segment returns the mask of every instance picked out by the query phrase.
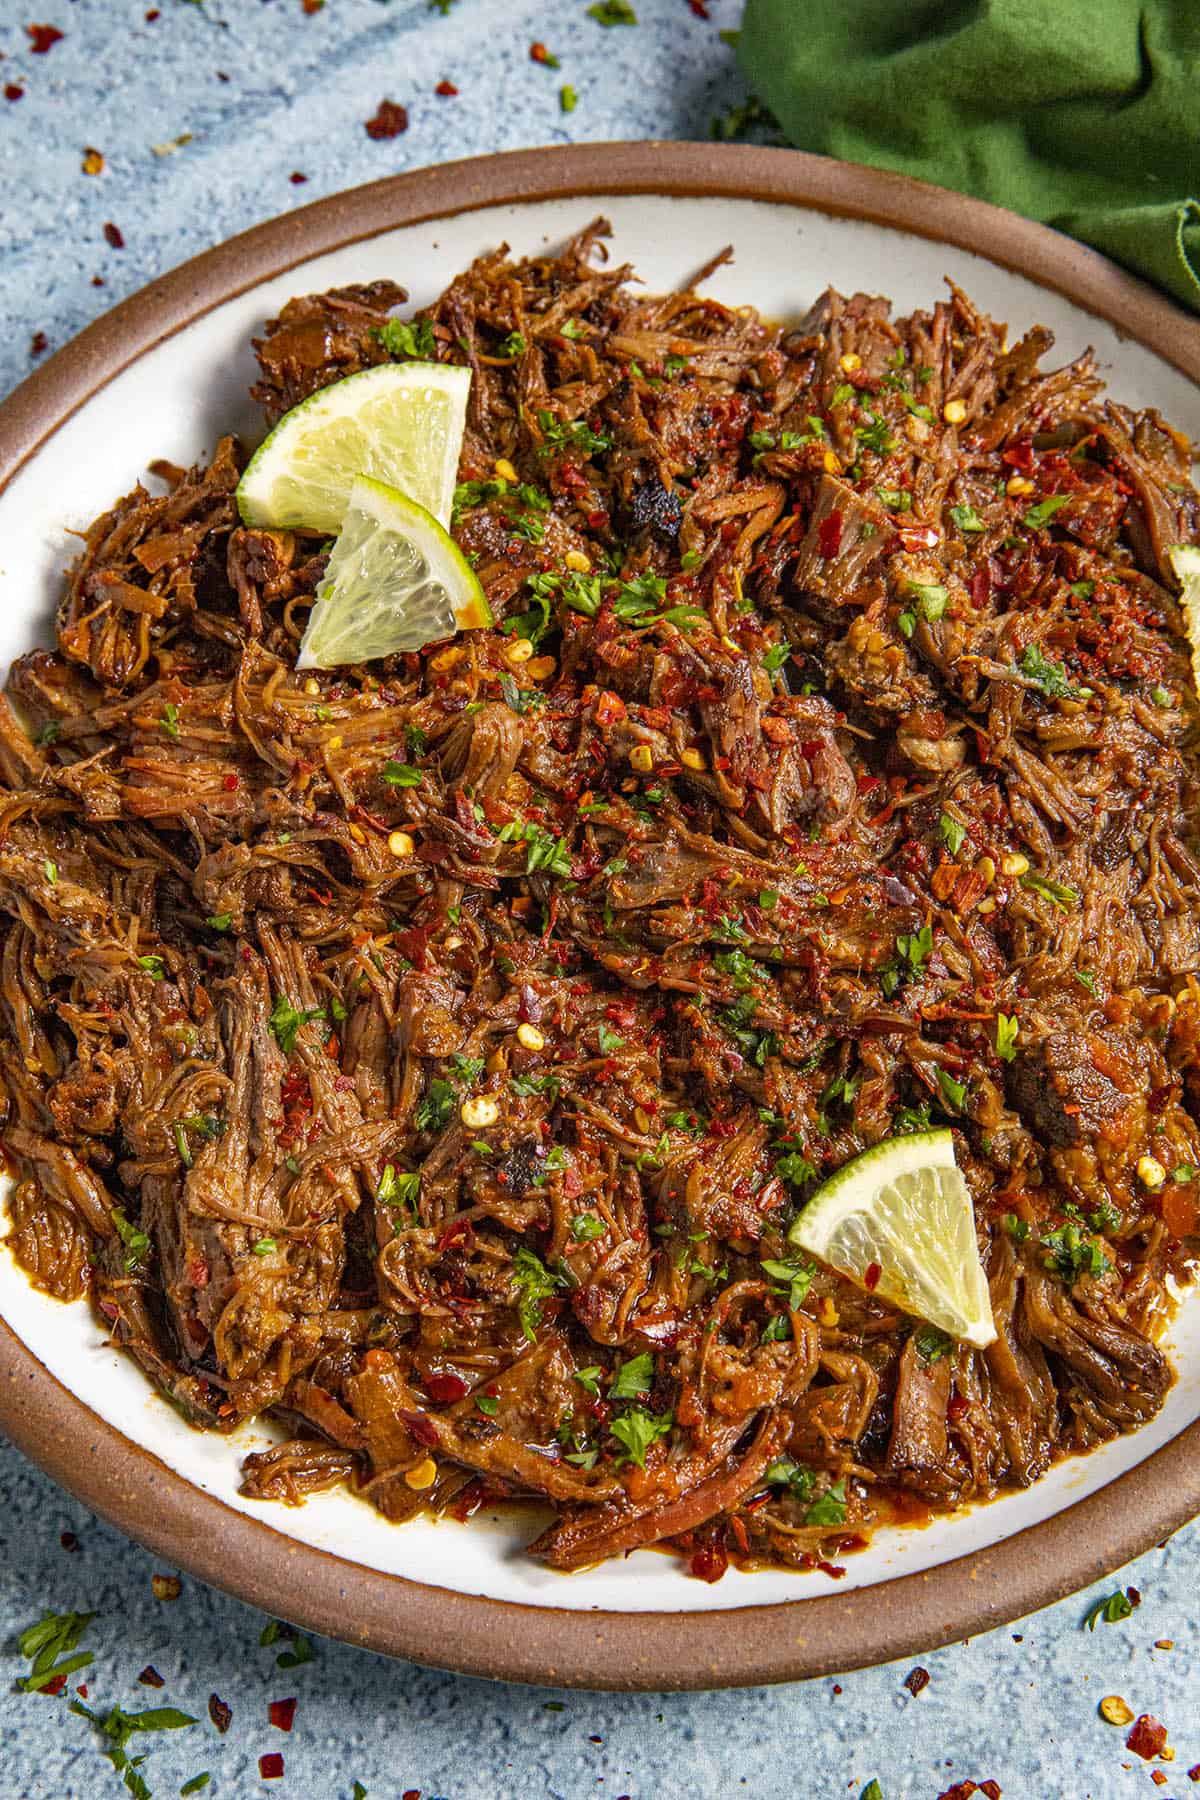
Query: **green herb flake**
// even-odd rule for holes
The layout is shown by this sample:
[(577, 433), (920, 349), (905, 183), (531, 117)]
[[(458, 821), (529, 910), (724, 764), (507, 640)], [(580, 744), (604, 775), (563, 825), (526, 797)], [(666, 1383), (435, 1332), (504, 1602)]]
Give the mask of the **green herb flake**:
[(840, 1526), (845, 1523), (847, 1506), (846, 1481), (845, 1477), (829, 1488), (808, 1508), (803, 1521), (805, 1526), (826, 1527)]
[(570, 1229), (573, 1239), (577, 1242), (588, 1242), (593, 1241), (605, 1233), (607, 1226), (601, 1217), (596, 1212), (588, 1211), (576, 1215), (572, 1220)]
[(437, 346), (431, 321), (425, 318), (418, 318), (411, 321), (390, 319), (377, 329), (376, 336), (392, 357), (430, 360), (435, 358)]
[(997, 1016), (996, 1024), (995, 1047), (997, 1055), (1002, 1061), (1011, 1062), (1015, 1059), (1017, 1042), (1019, 1031), (1019, 1022), (1016, 1016), (1008, 1016), (1001, 1012)]
[(523, 1332), (528, 1341), (536, 1342), (537, 1330), (541, 1323), (543, 1301), (567, 1284), (565, 1278), (547, 1267), (535, 1253), (522, 1245), (514, 1254), (512, 1274), (518, 1288), (517, 1312)]
[(637, 16), (629, 0), (596, 0), (596, 3), (586, 9), (587, 15), (604, 27), (623, 26), (632, 26), (638, 23)]
[(400, 788), (409, 788), (417, 786), (421, 779), (421, 771), (406, 763), (390, 761), (383, 766), (382, 777), (387, 784)]
[(760, 1265), (765, 1273), (786, 1290), (788, 1310), (792, 1312), (798, 1311), (807, 1295), (816, 1272), (815, 1264), (806, 1263), (795, 1257), (784, 1259), (764, 1259)]
[(499, 1403), (497, 1397), (485, 1393), (476, 1396), (475, 1401), (476, 1406), (480, 1413), (487, 1417), (493, 1417), (497, 1414)]
[(1090, 1632), (1094, 1632), (1097, 1622), (1114, 1623), (1119, 1622), (1131, 1616), (1134, 1606), (1124, 1591), (1118, 1589), (1111, 1594), (1096, 1601), (1086, 1614), (1083, 1623)]
[(1061, 509), (1068, 505), (1074, 496), (1061, 494), (1048, 497), (1030, 506), (1023, 516), (1022, 523), (1030, 529), (1041, 529), (1050, 522)]
[(915, 599), (919, 613), (926, 621), (931, 623), (940, 620), (946, 611), (949, 601), (949, 595), (946, 587), (936, 584), (921, 583), (909, 578), (906, 582), (906, 589)]
[(559, 99), (560, 111), (564, 114), (570, 114), (576, 109), (578, 102), (577, 90), (572, 85), (564, 85), (559, 92)]
[(637, 1398), (649, 1393), (653, 1384), (655, 1371), (653, 1356), (649, 1353), (643, 1353), (621, 1364), (617, 1370), (609, 1387), (607, 1397), (610, 1401)]
[(1034, 872), (1029, 872), (1021, 877), (1021, 886), (1037, 893), (1063, 911), (1070, 911), (1079, 904), (1080, 895), (1073, 887), (1042, 876)]
[(972, 505), (957, 505), (950, 508), (950, 517), (959, 532), (980, 533), (986, 530), (986, 524)]
[(945, 1101), (958, 1112), (964, 1111), (967, 1089), (965, 1084), (952, 1077), (947, 1070), (939, 1066), (935, 1072), (939, 1088)]
[(209, 916), (206, 921), (209, 928), (221, 933), (227, 932), (230, 928), (232, 920), (232, 914), (227, 912)]
[(298, 1010), (280, 994), (276, 1001), (268, 1023), (284, 1055), (289, 1057), (294, 1051), (298, 1032), (305, 1024), (325, 1018), (325, 1008)]
[(967, 835), (965, 826), (954, 816), (944, 811), (940, 814), (938, 827), (939, 837), (951, 857), (956, 855)]
[(172, 739), (178, 739), (180, 734), (178, 706), (174, 703), (167, 703), (162, 716), (159, 721), (160, 728)]
[(277, 1240), (270, 1237), (265, 1237), (256, 1241), (253, 1246), (253, 1254), (260, 1257), (274, 1253), (278, 1248)]
[(136, 958), (137, 966), (150, 976), (153, 981), (162, 981), (165, 977), (165, 966), (164, 959), (158, 954), (148, 954)]
[(179, 1791), (182, 1800), (187, 1796), (201, 1792), (209, 1785), (211, 1778), (210, 1772), (204, 1771), (191, 1778), (182, 1785)]
[(656, 1415), (639, 1406), (634, 1406), (611, 1422), (609, 1429), (613, 1437), (623, 1446), (625, 1454), (618, 1459), (619, 1463), (631, 1462), (644, 1469), (646, 1453), (652, 1444), (670, 1433), (674, 1422), (673, 1411)]

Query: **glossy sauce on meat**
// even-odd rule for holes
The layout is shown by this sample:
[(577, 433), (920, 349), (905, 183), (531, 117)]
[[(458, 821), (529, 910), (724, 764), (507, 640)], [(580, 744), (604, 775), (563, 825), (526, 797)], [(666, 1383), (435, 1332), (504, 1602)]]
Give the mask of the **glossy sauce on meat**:
[[(1196, 859), (1196, 705), (1168, 550), (1199, 535), (1187, 444), (1161, 420), (1107, 400), (1091, 354), (1046, 374), (1040, 326), (1014, 345), (958, 291), (903, 320), (880, 298), (830, 294), (794, 329), (686, 292), (654, 298), (604, 263), (602, 224), (551, 258), (482, 258), (424, 315), (439, 357), (474, 370), (454, 525), (500, 623), (415, 656), (298, 679), (294, 656), (325, 560), (319, 538), (242, 528), (232, 498), (245, 452), (230, 439), (159, 496), (138, 488), (92, 526), (61, 599), (56, 646), (17, 663), (0, 721), (1, 1069), (16, 1254), (37, 1284), (67, 1300), (87, 1291), (114, 1335), (200, 1427), (273, 1414), (289, 1441), (247, 1462), (246, 1492), (284, 1502), (347, 1480), (391, 1519), (528, 1496), (556, 1513), (531, 1553), (566, 1570), (649, 1544), (673, 1545), (704, 1580), (734, 1561), (828, 1566), (882, 1521), (919, 1518), (1035, 1480), (1053, 1462), (1152, 1418), (1172, 1379), (1159, 1347), (1170, 1274), (1190, 1274), (1200, 1207), (1200, 867)], [(951, 1125), (972, 1196), (999, 1337), (986, 1351), (955, 1345), (788, 1251), (785, 1230), (820, 1178), (870, 1143), (933, 1122)], [(257, 343), (268, 421), (323, 385), (388, 357), (380, 331), (403, 291), (381, 282), (292, 301)]]

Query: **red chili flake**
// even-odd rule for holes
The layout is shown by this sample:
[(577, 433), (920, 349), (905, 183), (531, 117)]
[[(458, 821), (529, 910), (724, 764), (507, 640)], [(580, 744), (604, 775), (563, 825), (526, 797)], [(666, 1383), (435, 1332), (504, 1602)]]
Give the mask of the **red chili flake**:
[(225, 791), (230, 792), (238, 791), (240, 783), (237, 773), (227, 773), (223, 778), (223, 787)]
[(232, 1708), (223, 1701), (217, 1694), (213, 1693), (209, 1697), (208, 1710), (210, 1719), (219, 1733), (223, 1735), (228, 1732), (233, 1716)]
[(157, 1670), (151, 1665), (147, 1665), (136, 1678), (140, 1684), (159, 1689), (165, 1685), (165, 1680)]
[(89, 1689), (87, 1683), (79, 1683), (76, 1688), (76, 1694), (81, 1698), (85, 1700), (89, 1697)]
[(55, 43), (63, 39), (64, 33), (53, 25), (43, 24), (30, 24), (24, 28), (31, 42), (32, 54), (42, 55), (47, 53)]
[(106, 285), (104, 278), (98, 275), (94, 275), (91, 279), (91, 285), (96, 288), (101, 288)]
[(1126, 1747), (1144, 1759), (1149, 1760), (1160, 1754), (1167, 1742), (1167, 1728), (1152, 1715), (1143, 1714), (1136, 1719), (1125, 1741)]
[(903, 1684), (914, 1697), (921, 1693), (931, 1680), (928, 1671), (920, 1666), (915, 1666), (905, 1678)]
[(289, 177), (289, 181), (294, 185), (298, 185), (307, 183), (308, 177), (300, 171), (293, 171)]
[(268, 1714), (271, 1725), (285, 1732), (291, 1732), (297, 1703), (295, 1696), (269, 1703)]
[(530, 59), (539, 64), (545, 64), (549, 61), (550, 53), (544, 43), (536, 41), (530, 44)]
[(1159, 1769), (1155, 1769), (1151, 1771), (1151, 1778), (1154, 1783), (1160, 1787), (1166, 1785), (1169, 1778), (1163, 1770)]
[(114, 249), (123, 249), (126, 244), (121, 230), (114, 222), (108, 221), (103, 225), (103, 234), (108, 244)]
[(820, 520), (818, 527), (818, 538), (820, 554), (825, 560), (831, 560), (839, 554), (841, 545), (843, 526), (843, 513), (839, 510), (834, 510)]
[(302, 10), (306, 16), (314, 16), (322, 10), (324, 5), (324, 0), (301, 0)]
[(5, 99), (10, 102), (15, 103), (24, 97), (25, 89), (16, 83), (7, 83), (3, 90)]
[(1186, 1772), (1189, 1780), (1194, 1783), (1200, 1783), (1200, 1764), (1196, 1764)]
[(705, 0), (688, 0), (689, 7), (694, 16), (707, 20), (711, 17)]
[(469, 1385), (462, 1377), (452, 1371), (434, 1372), (426, 1378), (424, 1385), (431, 1399), (440, 1404), (451, 1404), (463, 1398), (469, 1390)]
[(406, 108), (388, 99), (384, 99), (380, 103), (375, 115), (365, 123), (366, 134), (373, 140), (380, 141), (394, 138), (407, 129), (409, 120)]
[(260, 1777), (264, 1780), (277, 1779), (282, 1778), (284, 1771), (284, 1759), (281, 1753), (272, 1752), (260, 1756), (259, 1761)]
[(405, 1791), (401, 1797), (401, 1800), (421, 1800), (421, 1795), (420, 1790), (411, 1789)]
[(145, 22), (149, 23), (153, 23), (161, 16), (160, 9), (156, 8), (151, 8), (144, 15)]
[(1002, 1791), (997, 1783), (993, 1780), (989, 1779), (980, 1784), (980, 1792), (986, 1795), (988, 1800), (1001, 1800)]
[(80, 1549), (79, 1540), (75, 1533), (69, 1530), (64, 1530), (60, 1535), (60, 1544), (64, 1551), (75, 1552)]
[(45, 1695), (52, 1695), (57, 1696), (63, 1692), (66, 1682), (66, 1676), (61, 1674), (54, 1677), (44, 1685), (40, 1691)]
[(436, 86), (435, 91), (439, 96), (446, 97), (454, 97), (458, 95), (460, 89), (447, 79), (442, 79)]
[(882, 1270), (879, 1264), (872, 1262), (867, 1267), (864, 1277), (864, 1285), (868, 1291), (873, 1291), (881, 1278)]

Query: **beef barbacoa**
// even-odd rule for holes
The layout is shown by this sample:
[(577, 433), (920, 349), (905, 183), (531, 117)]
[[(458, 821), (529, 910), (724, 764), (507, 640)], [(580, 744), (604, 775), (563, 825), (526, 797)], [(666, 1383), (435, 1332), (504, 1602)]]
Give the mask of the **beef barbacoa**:
[[(1200, 1190), (1200, 871), (1195, 840), (1197, 705), (1168, 548), (1200, 537), (1187, 442), (1158, 417), (1107, 400), (1093, 355), (1042, 373), (1051, 334), (1037, 326), (1015, 345), (960, 292), (899, 320), (883, 298), (826, 293), (801, 325), (779, 327), (690, 291), (649, 298), (605, 258), (601, 223), (553, 257), (487, 256), (455, 280), (404, 341), (474, 372), (454, 523), (499, 624), (391, 663), (298, 677), (295, 656), (328, 544), (239, 525), (233, 494), (245, 452), (226, 438), (206, 465), (132, 492), (92, 526), (65, 585), (56, 642), (15, 665), (0, 728), (4, 1145), (15, 1174), (12, 1247), (35, 1283), (65, 1300), (89, 1293), (110, 1331), (194, 1424), (222, 1431), (269, 1413), (289, 1436), (245, 1465), (246, 1493), (287, 1502), (347, 1480), (392, 1520), (531, 1496), (557, 1513), (531, 1552), (562, 1570), (665, 1542), (710, 1580), (732, 1560), (810, 1567), (863, 1542), (872, 1525), (992, 1495), (1153, 1416), (1173, 1377), (1159, 1347), (1171, 1276), (1191, 1273)], [(788, 1250), (785, 1229), (818, 1180), (865, 1146), (932, 1121), (951, 1124), (972, 1195), (999, 1337), (983, 1352), (952, 1342)], [(384, 359), (400, 288), (385, 282), (292, 301), (257, 343), (267, 421), (328, 382)]]

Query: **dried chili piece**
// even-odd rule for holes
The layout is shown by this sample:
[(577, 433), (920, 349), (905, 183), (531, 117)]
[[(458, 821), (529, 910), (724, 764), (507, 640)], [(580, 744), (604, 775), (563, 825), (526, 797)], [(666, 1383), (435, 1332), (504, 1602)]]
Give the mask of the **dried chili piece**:
[(136, 1678), (140, 1684), (159, 1689), (165, 1685), (165, 1680), (157, 1670), (151, 1665), (146, 1665)]
[(268, 1708), (268, 1714), (271, 1725), (285, 1732), (291, 1732), (297, 1703), (295, 1696), (270, 1702)]
[(39, 330), (32, 334), (30, 345), (30, 356), (36, 358), (44, 354), (48, 346), (48, 339), (45, 331)]
[(64, 33), (55, 26), (48, 24), (28, 24), (24, 29), (31, 42), (31, 54), (43, 55), (49, 52), (53, 45), (63, 39)]
[(125, 241), (122, 231), (113, 221), (107, 221), (103, 227), (103, 234), (107, 243), (114, 249), (124, 249)]
[(1161, 1753), (1167, 1742), (1168, 1735), (1166, 1727), (1153, 1715), (1143, 1714), (1138, 1716), (1125, 1741), (1127, 1748), (1145, 1760), (1150, 1760)]
[(260, 1776), (263, 1780), (280, 1779), (284, 1773), (284, 1759), (281, 1753), (271, 1752), (260, 1756), (259, 1761)]
[(454, 97), (458, 95), (459, 88), (447, 79), (443, 78), (436, 86), (435, 93), (442, 97)]
[(364, 127), (368, 136), (373, 140), (380, 141), (391, 139), (407, 130), (409, 122), (408, 112), (404, 106), (385, 98), (380, 103), (373, 117), (366, 122)]
[(928, 1672), (924, 1667), (915, 1666), (905, 1678), (903, 1684), (914, 1697), (922, 1692), (929, 1683), (931, 1679)]
[(219, 1697), (215, 1692), (209, 1696), (208, 1709), (210, 1719), (219, 1733), (223, 1735), (228, 1732), (233, 1716), (232, 1708)]

